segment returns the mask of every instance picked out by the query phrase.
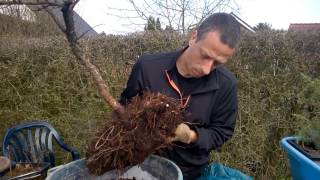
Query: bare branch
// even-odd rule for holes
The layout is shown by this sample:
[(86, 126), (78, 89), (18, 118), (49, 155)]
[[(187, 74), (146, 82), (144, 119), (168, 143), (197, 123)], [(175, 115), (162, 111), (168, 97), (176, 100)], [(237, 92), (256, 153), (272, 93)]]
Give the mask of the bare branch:
[(80, 40), (84, 35), (93, 30), (94, 30), (94, 28), (105, 24), (99, 24), (97, 25), (96, 25), (92, 27), (89, 28), (91, 29), (89, 29), (80, 35), (77, 39), (78, 40)]
[[(80, 44), (77, 37), (74, 25), (73, 13), (74, 13), (73, 9), (80, 0), (64, 0), (63, 4), (46, 1), (26, 1), (20, 0), (4, 1), (0, 1), (0, 5), (22, 5), (34, 6), (35, 8), (44, 9), (47, 11), (59, 28), (63, 31), (67, 38), (70, 47), (72, 52), (79, 61), (88, 69), (92, 76), (96, 86), (97, 86), (100, 94), (106, 102), (110, 104), (115, 111), (119, 113), (120, 117), (124, 111), (124, 107), (111, 95), (108, 87), (102, 78), (101, 74), (100, 74), (98, 69), (95, 65), (91, 63), (88, 53), (85, 53)], [(65, 24), (60, 23), (57, 16), (52, 12), (55, 9), (51, 7), (62, 7), (63, 20)]]
[(100, 94), (104, 99), (107, 102), (111, 105), (113, 109), (117, 111), (121, 114), (124, 111), (122, 106), (110, 93), (108, 86), (107, 86), (99, 72), (97, 67), (91, 63), (90, 58), (84, 53), (82, 48), (77, 40), (78, 39), (76, 35), (74, 27), (73, 14), (73, 10), (74, 4), (71, 2), (66, 2), (62, 9), (64, 19), (66, 27), (66, 35), (70, 46), (73, 53), (80, 62), (84, 64), (84, 65), (90, 72), (93, 77), (94, 81), (98, 88)]
[(148, 19), (148, 16), (143, 13), (143, 10), (142, 12), (138, 6), (137, 6), (133, 0), (129, 0), (130, 3), (132, 3), (133, 7), (136, 11), (138, 15), (145, 19)]
[(110, 13), (108, 13), (108, 12), (104, 14), (112, 16), (119, 18), (132, 19), (141, 19), (141, 16), (128, 16), (124, 15), (126, 16), (122, 15), (118, 15)]
[(184, 33), (191, 27), (200, 22), (206, 17), (214, 12), (219, 11), (228, 8), (230, 9), (234, 6), (231, 3), (232, 0), (175, 0), (143, 0), (142, 3), (138, 3), (138, 0), (128, 0), (136, 11), (136, 12), (142, 19), (147, 20), (148, 17), (151, 16), (155, 18), (160, 18), (161, 22), (164, 22), (164, 24), (169, 26)]

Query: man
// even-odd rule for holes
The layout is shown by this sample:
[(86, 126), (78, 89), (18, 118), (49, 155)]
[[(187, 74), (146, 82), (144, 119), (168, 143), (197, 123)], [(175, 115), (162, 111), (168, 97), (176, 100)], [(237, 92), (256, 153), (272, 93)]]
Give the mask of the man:
[[(201, 172), (208, 164), (210, 151), (220, 147), (231, 137), (234, 131), (237, 109), (237, 82), (233, 74), (223, 66), (234, 53), (240, 38), (240, 25), (231, 15), (224, 13), (217, 13), (208, 17), (192, 34), (187, 47), (180, 51), (150, 55), (145, 55), (139, 58), (133, 68), (127, 84), (126, 88), (121, 95), (120, 103), (125, 104), (129, 103), (132, 97), (145, 91), (159, 92), (180, 99), (182, 105), (186, 108), (185, 123), (180, 124), (176, 130), (176, 136), (171, 140), (176, 144), (171, 148), (163, 149), (156, 153), (173, 161), (179, 166), (183, 173), (184, 179), (195, 179), (200, 176)], [(164, 118), (159, 120), (166, 121)]]

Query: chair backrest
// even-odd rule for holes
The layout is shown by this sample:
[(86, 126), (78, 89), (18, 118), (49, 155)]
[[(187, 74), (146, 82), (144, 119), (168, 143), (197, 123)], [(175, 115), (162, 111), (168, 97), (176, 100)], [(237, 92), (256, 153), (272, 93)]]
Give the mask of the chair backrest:
[(55, 165), (55, 156), (52, 143), (54, 139), (61, 148), (71, 153), (73, 160), (79, 159), (80, 157), (78, 151), (64, 143), (62, 139), (56, 130), (49, 123), (42, 121), (33, 122), (25, 123), (18, 125), (9, 129), (5, 135), (3, 143), (3, 154), (7, 157), (16, 162), (30, 162), (34, 163), (49, 162), (53, 168)]

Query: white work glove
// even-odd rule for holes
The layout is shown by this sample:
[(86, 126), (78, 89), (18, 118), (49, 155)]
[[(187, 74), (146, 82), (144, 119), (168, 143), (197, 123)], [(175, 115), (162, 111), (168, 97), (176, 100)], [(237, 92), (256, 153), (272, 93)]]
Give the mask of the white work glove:
[(192, 140), (192, 133), (194, 133), (194, 131), (190, 129), (190, 127), (184, 123), (180, 123), (182, 124), (179, 124), (175, 131), (175, 137), (171, 138), (171, 141), (178, 141), (188, 144), (190, 144)]
[(1, 173), (5, 170), (9, 168), (11, 164), (10, 160), (6, 157), (2, 156), (0, 156), (0, 173)]

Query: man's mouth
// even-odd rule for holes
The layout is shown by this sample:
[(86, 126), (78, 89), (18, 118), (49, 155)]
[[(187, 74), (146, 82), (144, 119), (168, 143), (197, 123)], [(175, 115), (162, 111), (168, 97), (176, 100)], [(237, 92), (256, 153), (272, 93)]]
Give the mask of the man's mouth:
[(194, 71), (193, 73), (193, 77), (199, 78), (205, 75), (204, 73), (198, 71)]

